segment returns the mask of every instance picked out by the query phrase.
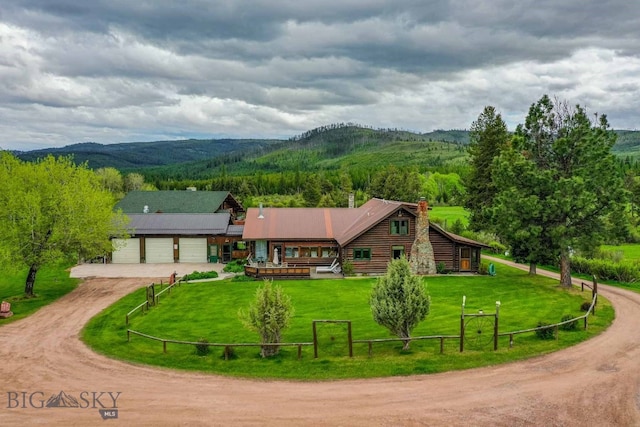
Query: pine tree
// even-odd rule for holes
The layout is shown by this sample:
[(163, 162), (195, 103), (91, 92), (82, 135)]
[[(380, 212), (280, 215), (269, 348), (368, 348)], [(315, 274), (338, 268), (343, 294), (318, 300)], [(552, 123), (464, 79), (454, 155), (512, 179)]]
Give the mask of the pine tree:
[(490, 208), (493, 204), (493, 200), (497, 191), (492, 179), (493, 167), (493, 162), (508, 145), (509, 137), (506, 125), (499, 114), (497, 114), (494, 107), (487, 106), (472, 125), (470, 131), (470, 142), (468, 151), (470, 155), (470, 172), (466, 181), (467, 190), (464, 205), (470, 212), (469, 223), (469, 228), (475, 230), (489, 230), (493, 229), (490, 217)]
[(411, 332), (419, 322), (423, 321), (429, 313), (431, 300), (420, 277), (412, 274), (409, 262), (404, 257), (390, 262), (385, 276), (379, 277), (372, 291), (370, 302), (371, 309), (374, 321), (385, 327), (392, 333), (404, 339), (403, 350), (409, 349)]

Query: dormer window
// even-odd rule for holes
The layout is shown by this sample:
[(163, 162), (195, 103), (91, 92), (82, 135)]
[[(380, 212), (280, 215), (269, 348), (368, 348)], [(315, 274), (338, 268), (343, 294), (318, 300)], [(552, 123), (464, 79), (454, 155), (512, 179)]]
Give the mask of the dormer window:
[(390, 223), (390, 234), (393, 235), (408, 235), (409, 233), (409, 221), (407, 220), (391, 220)]

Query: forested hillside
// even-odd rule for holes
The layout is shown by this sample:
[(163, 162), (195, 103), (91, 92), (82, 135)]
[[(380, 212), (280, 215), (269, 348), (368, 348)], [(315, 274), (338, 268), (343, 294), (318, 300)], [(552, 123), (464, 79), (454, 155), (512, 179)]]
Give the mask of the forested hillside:
[(120, 143), (104, 145), (90, 142), (76, 144), (59, 148), (54, 148), (14, 153), (22, 160), (31, 161), (45, 157), (50, 154), (57, 156), (73, 155), (75, 163), (88, 162), (89, 167), (95, 169), (103, 167), (112, 167), (122, 170), (140, 169), (153, 166), (176, 164), (217, 157), (227, 154), (237, 152), (243, 153), (249, 150), (258, 152), (279, 141), (262, 139), (222, 139), (200, 140), (189, 139), (191, 140)]

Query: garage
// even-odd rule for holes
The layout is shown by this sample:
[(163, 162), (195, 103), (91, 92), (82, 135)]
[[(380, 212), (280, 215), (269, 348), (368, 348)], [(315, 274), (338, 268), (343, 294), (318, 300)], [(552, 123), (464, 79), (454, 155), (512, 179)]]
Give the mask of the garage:
[(173, 250), (173, 238), (147, 238), (145, 240), (146, 258), (145, 256), (146, 263), (174, 263)]
[(140, 238), (131, 238), (129, 239), (113, 239), (113, 244), (114, 250), (112, 254), (112, 262), (117, 264), (132, 263), (140, 263)]
[(208, 261), (207, 252), (207, 238), (179, 238), (179, 262), (184, 263), (205, 263)]

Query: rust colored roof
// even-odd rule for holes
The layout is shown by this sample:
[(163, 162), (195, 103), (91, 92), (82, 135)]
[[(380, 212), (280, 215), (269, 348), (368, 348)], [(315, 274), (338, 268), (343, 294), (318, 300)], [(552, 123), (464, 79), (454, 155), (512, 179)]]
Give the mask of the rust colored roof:
[(243, 239), (255, 240), (259, 239), (308, 240), (312, 239), (325, 240), (336, 239), (337, 235), (360, 214), (357, 209), (333, 208), (262, 208), (262, 218), (258, 218), (260, 214), (260, 208), (249, 208), (247, 212), (243, 234)]
[(411, 208), (417, 205), (378, 199), (372, 199), (358, 208), (262, 208), (262, 218), (258, 218), (260, 214), (260, 208), (249, 208), (247, 213), (243, 235), (243, 239), (254, 240), (313, 240), (335, 240), (342, 245), (347, 243), (387, 217), (401, 207), (410, 214), (415, 215)]

